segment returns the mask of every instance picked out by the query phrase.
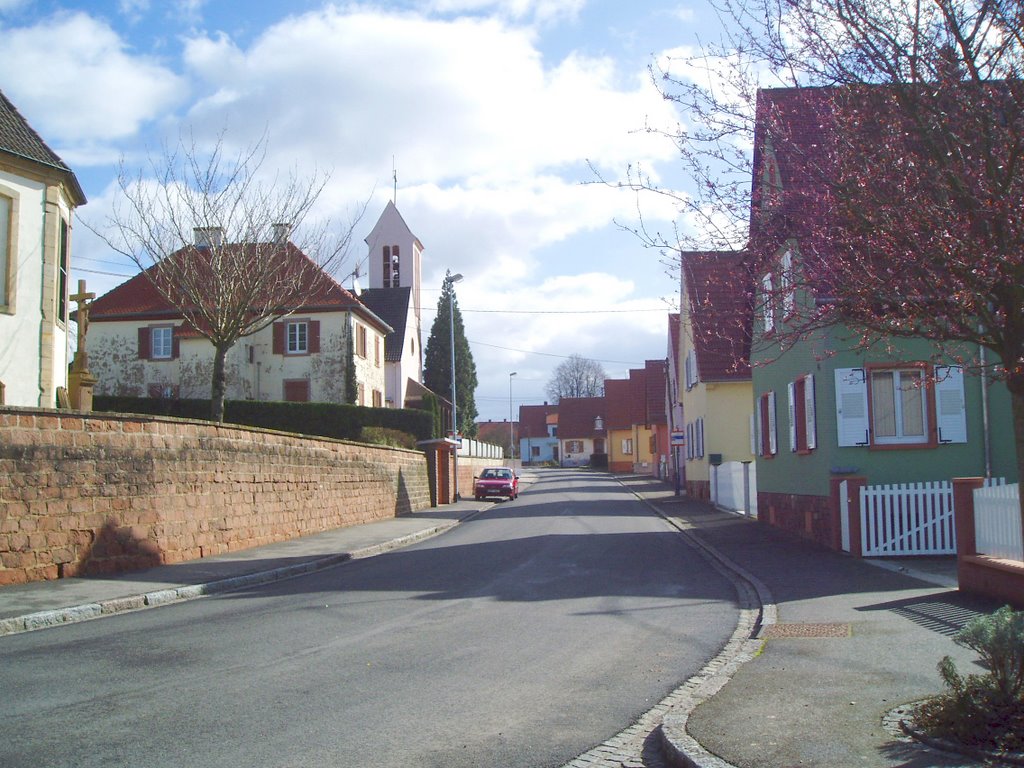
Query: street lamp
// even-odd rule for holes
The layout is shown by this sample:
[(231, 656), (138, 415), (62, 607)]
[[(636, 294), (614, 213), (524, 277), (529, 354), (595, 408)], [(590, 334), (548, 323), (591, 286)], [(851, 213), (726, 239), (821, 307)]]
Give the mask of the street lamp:
[[(450, 337), (451, 359), (451, 394), (452, 412), (451, 423), (452, 439), (456, 440), (458, 435), (457, 422), (456, 383), (454, 325), (454, 294), (453, 285), (463, 279), (461, 272), (454, 275), (447, 275), (444, 281), (449, 293)], [(459, 499), (457, 460), (458, 449), (457, 445), (453, 450), (454, 484), (454, 495), (455, 501)]]
[(509, 385), (510, 431), (510, 457), (512, 460), (512, 466), (515, 467), (514, 428), (512, 389), (512, 377), (516, 376), (518, 372), (510, 372), (509, 377)]

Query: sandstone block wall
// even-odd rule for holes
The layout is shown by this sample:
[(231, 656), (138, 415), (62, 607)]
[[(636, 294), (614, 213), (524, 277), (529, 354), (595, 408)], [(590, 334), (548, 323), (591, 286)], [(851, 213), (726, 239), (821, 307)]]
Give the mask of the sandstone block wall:
[(86, 574), (109, 573), (198, 558), (417, 511), (430, 506), (430, 489), (423, 453), (199, 422), (140, 416), (80, 413), (0, 407), (0, 585)]

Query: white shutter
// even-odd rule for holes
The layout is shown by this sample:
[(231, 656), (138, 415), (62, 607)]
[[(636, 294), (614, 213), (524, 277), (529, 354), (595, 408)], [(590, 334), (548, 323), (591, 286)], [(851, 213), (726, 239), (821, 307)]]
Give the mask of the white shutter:
[(816, 448), (816, 422), (815, 399), (815, 386), (813, 374), (808, 374), (804, 380), (804, 390), (805, 408), (804, 408), (807, 449), (812, 450)]
[(838, 445), (842, 447), (868, 445), (869, 416), (867, 384), (865, 370), (861, 368), (841, 368), (835, 370), (836, 410)]
[(797, 435), (796, 414), (795, 391), (795, 382), (791, 382), (787, 383), (788, 401), (789, 431), (789, 443), (791, 452), (797, 452)]
[(792, 252), (786, 251), (782, 258), (781, 283), (783, 307), (783, 313), (784, 317), (789, 317), (793, 313), (795, 305), (793, 265)]
[(762, 310), (764, 333), (771, 333), (774, 329), (774, 316), (773, 309), (774, 299), (772, 291), (773, 289), (773, 283), (771, 274), (766, 274), (762, 279)]
[(759, 402), (755, 401), (755, 407), (754, 412), (750, 417), (749, 429), (750, 433), (750, 451), (753, 456), (758, 456), (758, 433), (757, 426), (759, 418)]
[(938, 439), (940, 443), (967, 443), (967, 430), (963, 375), (962, 367), (956, 366), (936, 366), (935, 372), (936, 414), (938, 430)]
[(698, 456), (703, 459), (704, 455), (704, 427), (703, 418), (697, 419), (697, 431), (698, 435), (697, 439), (698, 443)]
[(685, 387), (688, 391), (691, 386), (691, 374), (690, 365), (691, 361), (689, 352), (687, 352), (684, 361), (684, 375)]
[(777, 436), (776, 405), (776, 396), (774, 391), (770, 391), (767, 398), (768, 416), (768, 422), (769, 454), (774, 455), (778, 453)]

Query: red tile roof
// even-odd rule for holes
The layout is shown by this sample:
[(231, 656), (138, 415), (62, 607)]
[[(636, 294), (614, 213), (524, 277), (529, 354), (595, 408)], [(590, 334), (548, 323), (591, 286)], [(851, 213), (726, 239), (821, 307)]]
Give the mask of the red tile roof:
[(556, 417), (555, 425), (557, 422), (557, 406), (545, 404), (546, 405), (524, 405), (519, 407), (519, 431), (520, 438), (543, 438), (548, 437), (547, 420), (552, 416)]
[(595, 430), (595, 421), (597, 417), (606, 418), (607, 412), (607, 405), (604, 397), (589, 397), (585, 398), (562, 398), (558, 404), (559, 419), (558, 434), (559, 439), (588, 439), (596, 437), (606, 437), (607, 427), (599, 432)]
[(633, 418), (633, 406), (632, 389), (630, 381), (626, 379), (606, 379), (604, 383), (605, 400), (607, 405), (607, 414), (605, 418), (606, 428), (610, 430), (626, 430), (631, 429), (634, 423)]
[[(96, 299), (91, 305), (90, 320), (97, 322), (123, 320), (179, 319), (183, 317), (182, 312), (164, 298), (156, 288), (151, 277), (157, 274), (158, 265), (154, 265)], [(308, 279), (308, 289), (303, 300), (297, 306), (284, 308), (293, 311), (353, 311), (382, 328), (387, 326), (354, 296), (325, 273), (309, 270), (315, 263), (290, 242), (285, 245), (285, 254), (291, 265)], [(176, 251), (169, 259), (201, 258), (205, 250), (189, 246)], [(232, 248), (244, 249), (243, 258), (254, 258), (256, 250), (261, 247), (266, 248), (267, 244), (248, 244), (243, 246), (225, 246), (225, 250)]]
[[(477, 439), (483, 442), (495, 445), (507, 446), (509, 441), (510, 433), (510, 423), (506, 420), (501, 422), (488, 421), (486, 422), (477, 422)], [(513, 423), (512, 427), (513, 441), (518, 437), (518, 423)]]
[(647, 424), (667, 424), (666, 408), (667, 384), (667, 360), (646, 360), (645, 365), (646, 387), (646, 398)]
[(753, 298), (753, 282), (748, 276), (743, 252), (716, 251), (712, 252), (684, 252), (682, 256), (683, 279), (700, 381), (734, 381), (750, 380), (750, 353)]

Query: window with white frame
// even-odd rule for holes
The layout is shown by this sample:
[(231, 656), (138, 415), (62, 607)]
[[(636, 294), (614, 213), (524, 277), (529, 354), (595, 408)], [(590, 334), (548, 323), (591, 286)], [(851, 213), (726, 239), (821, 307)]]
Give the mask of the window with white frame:
[(309, 352), (309, 326), (307, 321), (296, 321), (294, 322), (288, 322), (286, 328), (286, 354), (305, 354)]
[(632, 455), (633, 451), (633, 442), (632, 438), (625, 438), (621, 440), (621, 447), (623, 455)]
[(835, 369), (838, 446), (934, 446), (939, 444), (967, 442), (966, 416), (962, 369), (957, 366), (936, 366), (933, 371), (926, 365), (910, 364), (906, 365)]
[(814, 376), (809, 374), (799, 377), (788, 384), (788, 392), (789, 436), (790, 450), (797, 453), (808, 453), (816, 448), (816, 420)]
[(150, 358), (157, 360), (168, 360), (173, 358), (173, 327), (170, 326), (152, 327), (151, 335)]

